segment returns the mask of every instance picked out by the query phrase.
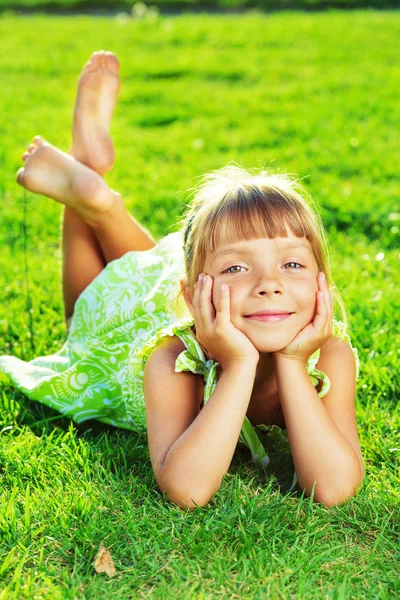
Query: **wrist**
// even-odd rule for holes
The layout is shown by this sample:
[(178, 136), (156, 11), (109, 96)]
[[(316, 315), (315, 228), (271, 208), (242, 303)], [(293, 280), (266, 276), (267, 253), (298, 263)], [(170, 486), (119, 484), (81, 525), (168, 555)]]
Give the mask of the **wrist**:
[(239, 371), (237, 370), (248, 372), (254, 371), (255, 374), (257, 368), (258, 360), (249, 358), (243, 359), (221, 362), (221, 367), (223, 372), (230, 371)]
[(287, 366), (292, 365), (299, 365), (306, 368), (307, 360), (309, 359), (302, 357), (298, 357), (291, 355), (280, 354), (279, 352), (273, 354), (275, 366), (282, 364), (287, 365)]

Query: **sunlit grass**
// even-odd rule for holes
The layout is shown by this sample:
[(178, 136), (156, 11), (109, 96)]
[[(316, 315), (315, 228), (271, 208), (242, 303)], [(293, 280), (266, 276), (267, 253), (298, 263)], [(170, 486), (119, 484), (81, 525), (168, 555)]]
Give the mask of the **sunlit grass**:
[[(117, 53), (121, 61), (122, 88), (113, 126), (118, 161), (107, 182), (124, 195), (128, 207), (159, 239), (168, 232), (185, 205), (185, 193), (202, 173), (234, 161), (250, 168), (264, 165), (300, 175), (318, 203), (331, 240), (333, 271), (351, 316), (352, 338), (360, 353), (361, 367), (357, 404), (360, 439), (366, 466), (366, 478), (356, 497), (331, 510), (296, 495), (283, 495), (274, 476), (267, 480), (251, 467), (245, 450), (238, 453), (219, 493), (208, 507), (186, 514), (161, 497), (153, 479), (146, 440), (92, 423), (78, 428), (12, 389), (0, 374), (0, 467), (2, 471), (0, 509), (0, 582), (4, 589), (0, 598), (144, 598), (149, 594), (155, 598), (394, 598), (400, 591), (398, 575), (399, 471), (399, 255), (400, 185), (398, 175), (399, 72), (398, 65), (399, 14), (392, 12), (333, 13), (317, 15), (288, 14), (221, 17), (189, 16), (123, 24), (108, 19), (0, 18), (1, 131), (0, 160), (0, 354), (14, 354), (26, 360), (58, 350), (65, 340), (60, 272), (60, 205), (47, 199), (27, 194), (29, 291), (32, 300), (33, 340), (30, 329), (25, 274), (23, 225), (24, 193), (13, 181), (24, 147), (37, 132), (66, 151), (70, 141), (71, 112), (79, 69), (94, 49), (107, 48)], [(110, 547), (118, 571), (114, 580), (95, 574), (92, 564), (101, 539)]]

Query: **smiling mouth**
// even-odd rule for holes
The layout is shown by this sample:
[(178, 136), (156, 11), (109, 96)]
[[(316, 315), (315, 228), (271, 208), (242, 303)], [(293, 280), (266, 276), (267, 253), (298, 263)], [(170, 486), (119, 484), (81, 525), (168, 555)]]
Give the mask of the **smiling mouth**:
[(267, 314), (251, 315), (244, 317), (251, 320), (255, 320), (263, 322), (279, 322), (286, 319), (295, 313), (281, 313), (277, 314)]

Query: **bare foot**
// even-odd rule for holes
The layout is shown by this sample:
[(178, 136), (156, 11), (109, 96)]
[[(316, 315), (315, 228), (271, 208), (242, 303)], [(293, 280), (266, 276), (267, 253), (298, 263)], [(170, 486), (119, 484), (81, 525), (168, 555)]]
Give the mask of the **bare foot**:
[(119, 62), (115, 55), (110, 52), (94, 52), (80, 75), (74, 111), (73, 128), (73, 139), (70, 154), (82, 163), (99, 173), (103, 174), (110, 170), (114, 162), (114, 149), (110, 135), (110, 126), (118, 95), (120, 83), (119, 78)]
[(72, 157), (44, 141), (41, 137), (37, 136), (22, 157), (25, 162), (25, 166), (18, 170), (16, 177), (19, 184), (32, 192), (47, 196), (75, 210), (87, 224), (94, 226), (107, 217), (120, 201), (120, 196), (111, 190), (102, 177)]

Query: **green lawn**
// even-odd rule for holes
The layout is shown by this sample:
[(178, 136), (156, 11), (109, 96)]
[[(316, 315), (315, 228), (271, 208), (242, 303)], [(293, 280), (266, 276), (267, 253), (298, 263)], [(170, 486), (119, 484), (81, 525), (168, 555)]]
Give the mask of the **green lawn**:
[[(131, 211), (159, 238), (172, 231), (196, 177), (234, 161), (250, 168), (265, 165), (301, 175), (319, 205), (332, 245), (333, 272), (351, 315), (353, 344), (359, 348), (361, 367), (357, 405), (360, 439), (366, 467), (366, 480), (356, 496), (343, 505), (329, 509), (297, 494), (285, 495), (279, 487), (279, 456), (272, 463), (267, 479), (251, 467), (245, 450), (238, 452), (218, 494), (208, 506), (186, 514), (160, 496), (152, 474), (146, 440), (92, 423), (78, 428), (12, 389), (0, 374), (0, 472), (0, 599), (120, 599), (152, 597), (158, 599), (286, 598), (347, 600), (353, 598), (391, 600), (400, 594), (399, 565), (399, 421), (398, 396), (400, 387), (399, 274), (400, 181), (399, 176), (399, 12), (359, 12), (347, 13), (214, 16), (187, 16), (125, 23), (101, 18), (0, 18), (0, 159), (0, 354), (14, 354), (26, 360), (57, 351), (65, 340), (60, 273), (59, 235), (61, 207), (49, 199), (26, 195), (28, 275), (26, 282), (24, 255), (24, 193), (13, 181), (24, 147), (37, 132), (66, 151), (70, 141), (71, 113), (79, 69), (94, 49), (114, 50), (121, 59), (122, 89), (112, 129), (118, 158), (108, 183), (123, 194)], [(92, 564), (102, 539), (114, 558), (118, 575), (111, 579), (94, 572)]]

